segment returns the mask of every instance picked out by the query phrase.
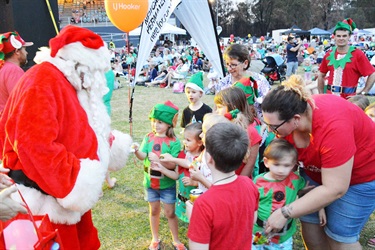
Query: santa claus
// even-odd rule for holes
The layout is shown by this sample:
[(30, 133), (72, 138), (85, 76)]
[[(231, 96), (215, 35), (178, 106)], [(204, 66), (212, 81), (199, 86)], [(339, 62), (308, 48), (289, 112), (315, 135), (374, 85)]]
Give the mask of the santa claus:
[[(25, 73), (10, 96), (0, 121), (0, 142), (3, 165), (11, 170), (9, 175), (14, 179), (34, 215), (48, 214), (55, 228), (58, 229), (65, 249), (98, 249), (100, 245), (97, 231), (92, 222), (91, 209), (98, 200), (102, 190), (102, 185), (109, 166), (113, 170), (119, 169), (125, 165), (132, 141), (129, 135), (125, 135), (116, 131), (111, 136), (110, 120), (102, 100), (103, 95), (107, 92), (105, 73), (110, 67), (110, 54), (101, 37), (89, 30), (74, 26), (67, 26), (54, 38), (49, 41), (50, 48), (42, 48), (35, 58), (37, 64)], [(12, 198), (19, 201), (18, 195), (14, 194)]]

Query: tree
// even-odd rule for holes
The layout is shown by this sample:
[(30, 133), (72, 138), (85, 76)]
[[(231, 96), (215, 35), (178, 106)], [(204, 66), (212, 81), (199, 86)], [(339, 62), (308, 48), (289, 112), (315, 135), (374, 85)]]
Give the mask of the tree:
[(265, 35), (269, 29), (271, 23), (273, 10), (274, 10), (274, 4), (276, 0), (259, 0), (252, 6), (251, 10), (255, 20), (254, 19), (255, 33), (258, 34)]
[(373, 0), (350, 0), (352, 1), (348, 1), (348, 6), (349, 4), (350, 8), (347, 8), (345, 14), (346, 17), (351, 17), (356, 23), (358, 28), (362, 29), (365, 28), (371, 28), (374, 26), (375, 22), (375, 6)]
[(345, 18), (350, 17), (354, 20), (359, 28), (366, 28), (373, 27), (375, 22), (375, 9), (374, 0), (246, 0), (233, 7), (233, 1), (218, 0), (218, 10), (219, 23), (223, 29), (222, 36), (228, 36), (232, 34), (243, 36), (250, 34), (257, 36), (265, 35), (275, 29), (289, 28), (293, 25), (297, 25), (302, 29), (310, 29), (314, 27), (322, 28), (328, 30), (334, 26), (339, 21)]
[(323, 29), (328, 30), (334, 26), (338, 21), (344, 19), (342, 11), (342, 7), (344, 4), (344, 0), (316, 0), (312, 6), (311, 5), (314, 20), (320, 20), (320, 22), (316, 22), (316, 26), (322, 27)]
[(236, 30), (235, 35), (243, 37), (250, 33), (251, 33), (251, 29), (252, 25), (251, 26), (252, 20), (252, 16), (250, 12), (250, 9), (251, 5), (248, 0), (247, 2), (242, 2), (238, 3), (237, 8), (236, 14), (234, 16), (233, 21), (236, 25), (237, 29)]
[(228, 36), (233, 33), (235, 29), (233, 21), (234, 13), (233, 2), (231, 1), (221, 0), (217, 0), (218, 2), (218, 9), (219, 25), (221, 25), (223, 30), (222, 32), (222, 36)]

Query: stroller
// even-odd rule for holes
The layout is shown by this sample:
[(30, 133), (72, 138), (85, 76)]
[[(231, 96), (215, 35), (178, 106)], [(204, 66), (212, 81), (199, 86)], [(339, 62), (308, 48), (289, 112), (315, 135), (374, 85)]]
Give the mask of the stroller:
[(265, 65), (263, 69), (261, 71), (272, 86), (275, 81), (280, 81), (280, 83), (286, 79), (285, 74), (286, 76), (286, 66), (281, 56), (277, 54), (272, 54), (274, 55), (266, 56), (262, 61)]

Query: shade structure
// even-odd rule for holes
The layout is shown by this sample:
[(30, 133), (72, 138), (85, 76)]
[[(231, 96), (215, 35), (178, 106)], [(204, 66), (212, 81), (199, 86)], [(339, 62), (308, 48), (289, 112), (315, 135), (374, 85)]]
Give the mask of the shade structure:
[(315, 28), (309, 30), (311, 35), (328, 35), (332, 34), (328, 31), (315, 27)]
[(310, 35), (310, 31), (302, 30), (291, 29), (287, 30), (281, 33), (283, 35), (291, 35), (304, 36), (308, 36)]

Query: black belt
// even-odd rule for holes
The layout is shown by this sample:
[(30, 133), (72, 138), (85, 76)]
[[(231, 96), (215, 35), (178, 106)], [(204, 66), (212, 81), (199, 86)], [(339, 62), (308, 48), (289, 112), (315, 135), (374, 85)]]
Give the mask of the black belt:
[(24, 186), (33, 188), (38, 190), (44, 194), (49, 195), (39, 187), (37, 183), (36, 183), (25, 175), (22, 170), (10, 170), (8, 174), (9, 177), (12, 178), (15, 183), (24, 185)]
[(189, 200), (189, 199), (183, 196), (179, 193), (178, 194), (178, 199), (179, 199), (185, 203)]
[(349, 94), (356, 93), (356, 87), (346, 87), (334, 85), (327, 85), (327, 90), (331, 90), (329, 91), (336, 93), (340, 93)]
[(149, 175), (162, 176), (162, 173), (159, 171), (153, 170), (151, 169), (149, 173), (149, 167), (145, 166), (144, 167), (144, 172), (151, 174)]
[[(258, 226), (263, 228), (264, 226), (264, 221), (263, 221), (257, 217), (257, 219), (256, 223)], [(286, 230), (289, 230), (291, 228), (293, 221), (293, 219), (291, 219), (289, 223), (285, 226), (287, 227)], [(283, 228), (279, 231), (276, 233), (280, 233), (284, 231), (285, 227)]]

